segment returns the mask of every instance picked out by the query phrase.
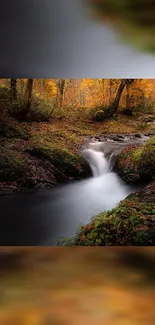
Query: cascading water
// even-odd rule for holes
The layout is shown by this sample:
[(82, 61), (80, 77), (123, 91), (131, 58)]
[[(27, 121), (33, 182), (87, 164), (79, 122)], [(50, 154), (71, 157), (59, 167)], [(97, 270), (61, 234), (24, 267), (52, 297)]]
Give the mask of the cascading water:
[(81, 153), (84, 158), (89, 164), (92, 170), (93, 176), (95, 177), (100, 176), (109, 172), (109, 164), (107, 160), (106, 160), (103, 152), (92, 150), (94, 149), (86, 149), (81, 152), (83, 153)]
[(52, 189), (43, 191), (38, 193), (12, 196), (4, 198), (0, 202), (0, 245), (8, 245), (12, 246), (17, 245), (55, 245), (61, 237), (66, 237), (74, 235), (80, 224), (86, 224), (90, 221), (92, 217), (102, 212), (113, 208), (135, 189), (128, 186), (121, 181), (117, 174), (111, 171), (113, 164), (114, 155), (110, 154), (110, 160), (108, 160), (102, 151), (99, 151), (99, 145), (95, 151), (95, 146), (92, 148), (87, 148), (80, 153), (89, 164), (92, 170), (93, 176), (87, 179), (79, 181), (75, 181), (65, 185), (56, 187)]
[(113, 152), (110, 156), (109, 163), (109, 170), (112, 171), (112, 169), (113, 169), (116, 157), (114, 153)]

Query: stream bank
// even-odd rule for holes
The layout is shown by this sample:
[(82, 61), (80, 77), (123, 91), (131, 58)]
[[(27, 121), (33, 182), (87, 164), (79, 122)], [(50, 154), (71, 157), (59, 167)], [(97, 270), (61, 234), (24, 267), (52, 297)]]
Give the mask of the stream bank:
[[(152, 221), (153, 227), (154, 207), (154, 184), (152, 179), (151, 187), (147, 188), (146, 201), (140, 194), (138, 201), (134, 198), (126, 198), (133, 193), (137, 197), (137, 186), (126, 184), (116, 173), (112, 171), (113, 167), (110, 157), (111, 150), (115, 153), (121, 150), (126, 150), (125, 146), (133, 148), (133, 142), (140, 141), (139, 146), (141, 148), (149, 144), (153, 148), (154, 144), (153, 139), (146, 140), (146, 135), (137, 140), (126, 138), (122, 147), (122, 141), (115, 141), (110, 139), (104, 142), (97, 142), (89, 143), (87, 148), (79, 153), (88, 163), (92, 170), (93, 177), (88, 177), (84, 180), (72, 180), (63, 184), (56, 185), (52, 188), (41, 191), (30, 192), (2, 197), (0, 200), (0, 209), (1, 213), (0, 226), (0, 245), (18, 246), (29, 245), (33, 246), (38, 245), (66, 245), (61, 238), (73, 236), (69, 244), (74, 245), (118, 245), (139, 244), (145, 241), (143, 236), (134, 234), (139, 224), (140, 227), (149, 226)], [(39, 150), (39, 154), (49, 154), (49, 149)], [(76, 232), (81, 224), (84, 224), (77, 236)], [(151, 199), (151, 201), (147, 202), (148, 192)], [(97, 216), (92, 222), (91, 220), (93, 216)], [(101, 151), (99, 145), (103, 146)], [(107, 152), (109, 149), (109, 159)], [(38, 160), (38, 151), (36, 152)]]
[[(90, 146), (96, 150), (103, 150), (108, 159), (114, 150), (117, 156), (121, 152), (124, 147), (141, 144), (148, 139), (153, 133), (149, 132), (144, 134), (140, 133), (130, 134), (105, 134), (94, 137), (90, 136), (86, 137), (76, 137), (73, 142), (73, 137), (67, 135), (71, 145), (58, 147), (57, 141), (53, 142), (53, 135), (41, 135), (26, 139), (25, 133), (21, 139), (21, 134), (19, 134), (19, 138), (2, 139), (0, 147), (0, 195), (6, 195), (10, 194), (37, 190), (40, 189), (51, 188), (57, 184), (63, 184), (75, 180), (84, 179), (92, 175), (89, 164), (87, 162), (81, 155), (81, 150)], [(59, 132), (58, 137), (62, 138), (64, 132)], [(77, 143), (75, 146), (76, 138), (77, 138)]]
[[(133, 194), (131, 194), (119, 203), (117, 207), (106, 212), (103, 212), (93, 217), (90, 223), (81, 227), (74, 238), (64, 240), (63, 244), (69, 246), (75, 245), (84, 246), (91, 246), (140, 245), (155, 245), (155, 204), (154, 206), (155, 198), (155, 136), (146, 141), (143, 136), (144, 143), (133, 145), (132, 140), (129, 146), (124, 146), (123, 150), (117, 145), (115, 149), (116, 158), (113, 164), (113, 169), (118, 172), (118, 173), (125, 182), (131, 184), (142, 184), (142, 182), (146, 182), (147, 184)], [(97, 149), (100, 150), (102, 145), (99, 142)], [(107, 148), (112, 147), (108, 145)]]

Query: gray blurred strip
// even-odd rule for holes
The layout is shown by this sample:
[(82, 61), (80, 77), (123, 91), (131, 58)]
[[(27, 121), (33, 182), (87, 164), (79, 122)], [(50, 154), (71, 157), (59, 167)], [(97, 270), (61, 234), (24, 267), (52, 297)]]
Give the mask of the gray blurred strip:
[(6, 0), (4, 1), (0, 0), (0, 29), (1, 33), (0, 62), (0, 78), (12, 77), (39, 78), (131, 78), (155, 78), (155, 57), (139, 53), (124, 45), (120, 45), (118, 36), (108, 27), (91, 20), (80, 0), (15, 0)]

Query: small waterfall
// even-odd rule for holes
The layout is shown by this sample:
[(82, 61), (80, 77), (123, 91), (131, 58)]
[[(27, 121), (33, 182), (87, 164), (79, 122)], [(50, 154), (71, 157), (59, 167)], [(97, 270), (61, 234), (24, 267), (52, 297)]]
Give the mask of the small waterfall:
[(116, 157), (114, 153), (113, 152), (110, 156), (109, 163), (109, 169), (111, 172), (113, 168), (115, 163)]
[[(93, 177), (83, 180), (76, 181), (55, 187), (53, 189), (45, 190), (35, 194), (30, 193), (26, 195), (9, 196), (0, 201), (0, 211), (1, 215), (0, 222), (0, 245), (5, 246), (23, 246), (27, 245), (31, 246), (40, 245), (57, 245), (57, 241), (62, 237), (74, 236), (80, 224), (86, 224), (96, 215), (104, 211), (110, 210), (131, 193), (134, 192), (134, 188), (127, 185), (122, 181), (116, 173), (112, 172), (115, 154), (108, 154), (110, 159), (106, 158), (107, 153), (105, 154), (101, 151), (96, 151), (91, 148), (81, 151), (81, 156), (88, 162), (92, 169)], [(10, 224), (14, 219), (13, 230), (10, 234)], [(21, 221), (22, 214), (22, 223)]]
[(100, 151), (96, 151), (92, 149), (84, 149), (81, 154), (83, 157), (89, 164), (92, 170), (93, 176), (95, 177), (103, 175), (109, 172), (110, 172), (109, 163), (107, 159), (105, 157), (104, 153)]

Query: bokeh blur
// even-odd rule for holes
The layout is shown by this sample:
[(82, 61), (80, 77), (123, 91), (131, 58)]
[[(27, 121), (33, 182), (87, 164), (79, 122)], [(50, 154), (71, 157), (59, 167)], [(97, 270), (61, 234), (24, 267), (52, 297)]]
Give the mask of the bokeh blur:
[(94, 248), (80, 248), (76, 247), (68, 248), (36, 248), (4, 247), (0, 249), (0, 324), (5, 325), (68, 325), (93, 324), (120, 325), (153, 325), (155, 321), (154, 301), (155, 297), (155, 248)]
[[(137, 29), (133, 31), (132, 36), (136, 37), (136, 44), (131, 41), (126, 39), (126, 29), (131, 30), (130, 24), (125, 26), (122, 16), (119, 22), (123, 22), (118, 31), (118, 19), (113, 27), (115, 13), (107, 25), (104, 12), (104, 7), (96, 12), (96, 8), (97, 0), (91, 0), (91, 4), (95, 6), (90, 6), (90, 0), (23, 0), (6, 0), (0, 2), (0, 30), (2, 31), (0, 57), (0, 77), (3, 78), (65, 78), (155, 78), (155, 57), (150, 50), (150, 54), (136, 49), (138, 44), (144, 37), (143, 27), (137, 35)], [(154, 1), (125, 0), (120, 3), (140, 3), (135, 11), (135, 18), (141, 15), (142, 1), (145, 14), (148, 9), (149, 3), (154, 3)], [(154, 46), (154, 31), (153, 27), (149, 27), (149, 33), (146, 38), (149, 42), (151, 46)], [(119, 4), (121, 0), (107, 0), (111, 5), (111, 10), (113, 10), (113, 3)], [(150, 9), (148, 14), (154, 16), (154, 10)], [(125, 32), (123, 37), (119, 30)], [(102, 19), (99, 18), (102, 12)]]
[(104, 22), (107, 21), (114, 25), (117, 30), (120, 31), (127, 43), (130, 43), (135, 47), (151, 53), (155, 53), (155, 44), (154, 33), (155, 25), (154, 21), (155, 15), (155, 4), (154, 0), (145, 1), (143, 0), (110, 0), (86, 0), (92, 9), (92, 13), (94, 13), (96, 17), (103, 19)]

